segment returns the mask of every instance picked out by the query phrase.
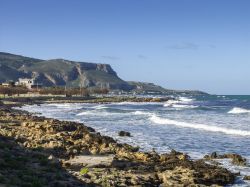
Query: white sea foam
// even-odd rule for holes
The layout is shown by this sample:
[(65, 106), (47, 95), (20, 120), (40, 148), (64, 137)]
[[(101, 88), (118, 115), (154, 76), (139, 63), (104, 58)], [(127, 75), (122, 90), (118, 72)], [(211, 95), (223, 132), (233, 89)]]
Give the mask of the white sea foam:
[(246, 113), (250, 113), (250, 110), (249, 110), (242, 108), (236, 107), (234, 108), (227, 113), (234, 114), (239, 114)]
[(172, 104), (176, 104), (180, 102), (179, 100), (169, 100), (164, 103), (164, 107), (170, 107), (174, 105)]
[(183, 122), (172, 120), (165, 118), (161, 118), (155, 115), (154, 115), (149, 119), (153, 122), (159, 124), (170, 125), (174, 125), (179, 127), (190, 128), (202, 130), (213, 132), (219, 132), (227, 134), (243, 136), (250, 136), (250, 131), (248, 131), (233, 129), (225, 128), (211, 125), (199, 124)]
[(183, 102), (188, 103), (192, 102), (194, 99), (185, 97), (179, 97), (179, 100)]
[(185, 109), (192, 108), (196, 108), (199, 106), (189, 105), (189, 102), (190, 104), (193, 100), (194, 99), (184, 97), (180, 97), (176, 100), (169, 100), (166, 102), (165, 102), (163, 106), (166, 107), (170, 107), (182, 109), (185, 108)]
[(97, 110), (98, 110), (110, 108), (108, 106), (100, 105), (95, 105), (97, 106), (89, 107)]
[(136, 111), (132, 113), (135, 115), (152, 115), (152, 113), (141, 111)]
[(178, 97), (178, 98), (171, 100), (171, 99), (166, 102), (166, 104), (170, 104), (181, 103), (189, 103), (193, 101), (194, 101), (194, 99), (185, 97)]
[(196, 108), (199, 106), (189, 105), (175, 104), (173, 105), (172, 106), (172, 107), (177, 108), (186, 108), (184, 109), (192, 108)]
[(107, 112), (103, 112), (89, 111), (85, 111), (87, 112), (82, 112), (75, 115), (78, 116), (85, 116), (86, 117), (93, 116), (97, 117), (98, 115), (99, 117), (102, 116), (104, 117), (107, 116), (122, 115), (119, 113), (115, 113)]
[(114, 105), (161, 105), (161, 103), (159, 102), (121, 102), (117, 103), (111, 103)]
[(60, 108), (67, 108), (72, 107), (72, 104), (64, 103), (66, 104), (62, 103), (60, 105), (60, 103), (58, 104), (54, 103), (56, 104), (53, 103), (51, 104), (47, 104), (50, 106), (52, 106)]
[(57, 104), (51, 103), (53, 104), (48, 104), (48, 106), (51, 106), (62, 109), (78, 109), (82, 108), (82, 106), (78, 104), (68, 103), (61, 103)]
[(216, 96), (219, 98), (225, 98), (227, 96)]
[(85, 112), (81, 112), (75, 115), (78, 116), (91, 115), (95, 112), (92, 111), (83, 111)]

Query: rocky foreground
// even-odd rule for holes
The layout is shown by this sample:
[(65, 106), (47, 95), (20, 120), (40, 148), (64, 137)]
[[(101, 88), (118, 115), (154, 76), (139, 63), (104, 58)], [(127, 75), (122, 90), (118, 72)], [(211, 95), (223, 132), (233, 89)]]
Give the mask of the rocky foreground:
[(173, 150), (170, 153), (160, 155), (153, 151), (147, 153), (138, 151), (138, 148), (125, 144), (119, 144), (112, 138), (101, 135), (93, 129), (88, 127), (81, 123), (61, 121), (42, 117), (37, 117), (27, 113), (0, 106), (0, 186), (63, 186), (67, 187), (80, 186), (175, 186), (223, 186), (234, 182), (236, 175), (225, 169), (217, 165), (206, 164), (204, 160), (191, 161), (187, 155)]

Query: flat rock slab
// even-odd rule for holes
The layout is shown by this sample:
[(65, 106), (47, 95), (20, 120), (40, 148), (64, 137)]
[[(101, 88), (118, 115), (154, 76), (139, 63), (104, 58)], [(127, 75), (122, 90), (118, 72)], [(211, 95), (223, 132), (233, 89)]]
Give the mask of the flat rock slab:
[(69, 163), (71, 165), (82, 165), (86, 167), (94, 167), (100, 165), (110, 166), (112, 161), (114, 157), (114, 155), (104, 155), (106, 156), (98, 155), (84, 155), (80, 156), (77, 156), (72, 159), (68, 160), (67, 163)]

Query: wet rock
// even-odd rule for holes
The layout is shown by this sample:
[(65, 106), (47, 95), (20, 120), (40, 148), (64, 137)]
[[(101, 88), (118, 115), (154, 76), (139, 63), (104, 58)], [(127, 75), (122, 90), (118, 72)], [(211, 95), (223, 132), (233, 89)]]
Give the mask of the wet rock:
[(117, 168), (121, 169), (130, 168), (138, 165), (137, 163), (129, 161), (130, 160), (120, 159), (119, 159), (115, 157), (115, 159), (114, 157), (111, 163), (111, 166)]
[(231, 158), (232, 159), (232, 163), (236, 165), (245, 166), (247, 165), (247, 161), (246, 158), (242, 157), (241, 155), (235, 154), (226, 154), (222, 156), (226, 158)]
[[(190, 160), (189, 156), (183, 153), (173, 150), (169, 153), (159, 155), (155, 150), (148, 152), (140, 152), (138, 147), (134, 147), (130, 145), (118, 143), (111, 137), (103, 136), (92, 129), (87, 127), (82, 124), (74, 122), (68, 122), (33, 116), (21, 113), (12, 113), (12, 110), (6, 112), (1, 111), (0, 119), (3, 121), (18, 121), (21, 125), (0, 125), (0, 137), (5, 136), (16, 137), (15, 141), (23, 147), (26, 147), (26, 151), (35, 150), (36, 154), (41, 154), (39, 162), (34, 163), (41, 163), (43, 167), (52, 164), (50, 167), (60, 166), (72, 175), (80, 180), (81, 184), (86, 183), (87, 185), (100, 186), (159, 186), (162, 182), (164, 186), (191, 186), (214, 185), (225, 185), (233, 182), (235, 176), (227, 170), (217, 166), (207, 164), (203, 161), (196, 161)], [(62, 181), (69, 178), (58, 175), (56, 179), (52, 181), (56, 186), (61, 185)], [(79, 176), (79, 170), (83, 167), (89, 168), (88, 176)], [(234, 155), (229, 156), (236, 162), (241, 163), (244, 159)], [(130, 132), (121, 131), (121, 136), (130, 136)], [(51, 173), (44, 173), (49, 178), (54, 179)], [(78, 186), (73, 183), (64, 182), (63, 184)], [(218, 158), (218, 154), (207, 157)], [(0, 156), (0, 166), (3, 163)]]
[(250, 176), (244, 176), (243, 180), (250, 180)]
[(238, 154), (233, 153), (231, 154), (227, 154), (219, 155), (218, 153), (214, 152), (210, 155), (205, 155), (204, 158), (205, 159), (209, 160), (214, 159), (232, 159), (232, 164), (241, 166), (245, 166), (247, 165), (247, 161), (246, 158), (245, 158)]
[(196, 171), (185, 168), (180, 167), (176, 167), (173, 171), (169, 170), (159, 174), (160, 179), (163, 181), (162, 187), (163, 186), (182, 186), (180, 185), (187, 186), (191, 186), (195, 184), (195, 172)]
[(212, 159), (216, 159), (217, 157), (217, 152), (213, 152), (210, 157)]
[(119, 131), (118, 134), (120, 136), (125, 137), (123, 136), (131, 137), (131, 136), (130, 132), (123, 131)]
[(48, 161), (49, 159), (51, 163), (58, 165), (60, 164), (60, 162), (57, 158), (52, 155), (51, 154), (48, 158)]

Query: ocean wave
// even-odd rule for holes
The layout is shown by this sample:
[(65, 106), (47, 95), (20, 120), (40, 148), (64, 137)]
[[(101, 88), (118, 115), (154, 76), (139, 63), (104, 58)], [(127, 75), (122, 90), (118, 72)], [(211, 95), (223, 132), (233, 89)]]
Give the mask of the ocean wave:
[(135, 115), (152, 115), (152, 113), (141, 111), (136, 111), (132, 113)]
[(158, 102), (125, 102), (127, 101), (124, 102), (112, 103), (112, 105), (162, 105), (162, 103)]
[(239, 114), (246, 113), (250, 113), (250, 110), (249, 110), (242, 108), (238, 107), (234, 107), (233, 109), (228, 112), (228, 113), (233, 114)]
[(200, 106), (188, 105), (187, 105), (176, 104), (172, 105), (172, 107), (177, 108), (182, 108), (186, 109), (191, 108), (197, 108)]
[[(81, 112), (77, 114), (74, 115), (81, 117), (79, 116), (87, 116), (85, 117), (91, 116), (97, 117), (104, 116), (102, 117), (109, 116), (114, 116), (121, 115), (121, 113), (109, 112), (104, 111), (100, 112), (97, 112), (93, 110), (91, 111), (89, 111)], [(124, 115), (123, 113), (122, 115)], [(126, 113), (125, 114), (126, 116)]]
[(51, 103), (53, 104), (48, 104), (48, 106), (52, 106), (60, 108), (67, 108), (72, 107), (72, 104), (66, 103), (60, 103), (62, 104), (58, 103), (59, 104), (55, 103)]
[(95, 105), (97, 106), (90, 107), (90, 108), (98, 110), (106, 109), (110, 107), (102, 105), (101, 105)]
[(97, 112), (89, 111), (83, 111), (85, 112), (81, 112), (75, 115), (78, 116), (91, 115)]
[(185, 104), (192, 103), (190, 102), (194, 101), (194, 99), (185, 97), (179, 97), (175, 99), (171, 99), (165, 102), (164, 106), (166, 106), (179, 103)]
[(179, 97), (179, 99), (180, 101), (185, 103), (189, 103), (193, 101), (194, 101), (194, 99), (185, 97)]
[(81, 109), (82, 107), (82, 106), (78, 104), (68, 103), (61, 103), (57, 104), (51, 103), (53, 104), (48, 104), (48, 106), (50, 106), (62, 109)]
[(181, 109), (196, 108), (200, 107), (198, 106), (188, 104), (190, 103), (194, 100), (193, 99), (184, 97), (180, 97), (176, 100), (169, 100), (165, 102), (163, 106), (166, 107), (171, 107)]
[(242, 136), (250, 136), (250, 131), (248, 131), (233, 129), (225, 128), (211, 125), (199, 124), (183, 122), (172, 120), (166, 118), (162, 118), (155, 115), (154, 115), (149, 119), (153, 122), (157, 124), (170, 125), (174, 125), (179, 127), (190, 128), (207, 131), (214, 132), (220, 132), (226, 134)]
[(179, 100), (169, 100), (165, 102), (163, 106), (166, 107), (170, 107), (174, 105), (172, 104), (176, 104), (180, 102)]

